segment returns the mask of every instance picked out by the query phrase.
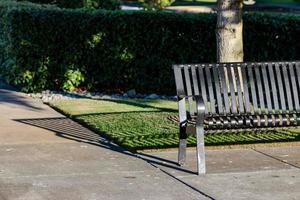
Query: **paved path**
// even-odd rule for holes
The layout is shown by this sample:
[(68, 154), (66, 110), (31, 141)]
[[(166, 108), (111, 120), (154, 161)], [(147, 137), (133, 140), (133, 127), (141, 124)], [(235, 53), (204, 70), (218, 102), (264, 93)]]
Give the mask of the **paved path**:
[[(277, 4), (267, 3), (257, 3), (253, 5), (244, 5), (243, 10), (246, 11), (252, 11), (273, 12), (280, 12), (289, 13), (300, 14), (300, 4), (281, 4), (275, 3)], [(181, 5), (169, 6), (165, 8), (168, 11), (182, 12), (185, 13), (185, 12), (190, 13), (216, 13), (217, 7), (216, 3), (210, 3), (212, 4), (186, 5)], [(123, 2), (123, 4), (121, 7), (122, 10), (142, 10), (142, 9), (141, 5), (136, 3), (137, 2)]]
[[(243, 7), (243, 11), (250, 11), (273, 12), (277, 12), (290, 13), (299, 14), (300, 12), (300, 4), (298, 5), (274, 5), (270, 4), (264, 5), (265, 4), (261, 4), (259, 5), (255, 5), (245, 6)], [(166, 10), (173, 11), (181, 12), (194, 13), (216, 13), (217, 10), (216, 5), (212, 4), (213, 5), (195, 5), (171, 6), (166, 8)]]
[(196, 176), (193, 172), (195, 165), (194, 151), (189, 152), (188, 163), (185, 168), (179, 168), (174, 162), (176, 158), (176, 152), (144, 153), (134, 155), (113, 144), (78, 124), (68, 119), (42, 103), (33, 100), (20, 93), (14, 92), (10, 90), (0, 89), (0, 200), (21, 199), (31, 200), (42, 199), (65, 199), (75, 200), (79, 199), (122, 200), (156, 200), (241, 199), (300, 199), (300, 146), (292, 147), (226, 150), (207, 150), (208, 174), (204, 176)]

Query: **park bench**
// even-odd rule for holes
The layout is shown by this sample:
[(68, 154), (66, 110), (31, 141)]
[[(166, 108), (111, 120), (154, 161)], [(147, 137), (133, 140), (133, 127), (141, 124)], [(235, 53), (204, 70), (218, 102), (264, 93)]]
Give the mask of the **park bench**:
[(206, 172), (205, 162), (204, 141), (204, 133), (215, 132), (226, 129), (240, 131), (238, 130), (263, 128), (270, 129), (280, 127), (296, 126), (300, 124), (300, 103), (299, 99), (300, 91), (300, 61), (294, 62), (272, 62), (250, 63), (238, 63), (175, 65), (173, 67), (177, 91), (179, 114), (178, 122), (180, 128), (178, 162), (181, 165), (185, 163), (186, 156), (187, 134), (191, 133), (196, 135), (197, 143), (197, 166), (198, 174), (202, 174)]

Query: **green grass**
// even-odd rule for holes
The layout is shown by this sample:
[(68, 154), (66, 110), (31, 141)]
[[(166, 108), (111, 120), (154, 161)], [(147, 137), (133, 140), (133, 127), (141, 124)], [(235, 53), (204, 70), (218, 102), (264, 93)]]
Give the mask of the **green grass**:
[[(178, 128), (176, 124), (166, 119), (171, 115), (177, 115), (177, 105), (175, 101), (157, 100), (132, 100), (112, 101), (96, 100), (83, 99), (79, 100), (69, 100), (52, 102), (50, 105), (61, 111), (72, 118), (80, 122), (95, 131), (103, 135), (108, 137), (124, 147), (132, 150), (160, 148), (177, 147), (178, 143)], [(300, 129), (291, 128), (289, 129), (282, 129), (263, 131), (251, 131), (235, 132), (213, 133), (207, 134), (205, 138), (205, 144), (210, 146), (221, 145), (246, 144), (294, 141), (300, 141)], [(188, 146), (195, 146), (196, 142), (195, 137), (191, 136), (188, 139)]]

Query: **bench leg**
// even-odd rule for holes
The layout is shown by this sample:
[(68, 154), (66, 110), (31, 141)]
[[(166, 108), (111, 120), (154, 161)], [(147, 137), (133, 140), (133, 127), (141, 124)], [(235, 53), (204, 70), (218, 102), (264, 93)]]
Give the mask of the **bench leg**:
[(179, 145), (178, 160), (178, 164), (182, 166), (183, 165), (185, 164), (186, 160), (186, 154), (187, 138), (186, 127), (185, 125), (181, 125), (180, 127), (179, 140)]
[(197, 167), (198, 175), (200, 174), (204, 174), (206, 173), (205, 156), (204, 138), (204, 129), (203, 125), (197, 126), (196, 125), (196, 129), (197, 145)]

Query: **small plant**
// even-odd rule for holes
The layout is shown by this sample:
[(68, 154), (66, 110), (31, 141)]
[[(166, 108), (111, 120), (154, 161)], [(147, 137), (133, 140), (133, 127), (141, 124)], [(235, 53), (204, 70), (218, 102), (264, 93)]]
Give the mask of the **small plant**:
[(28, 1), (33, 3), (42, 4), (48, 4), (55, 5), (61, 8), (69, 8), (73, 9), (80, 8), (99, 9), (114, 10), (119, 10), (121, 4), (119, 0), (17, 0), (20, 1)]
[(168, 6), (169, 6), (175, 1), (173, 0), (141, 0), (141, 1), (143, 4), (144, 9), (147, 10), (153, 11), (158, 10), (162, 10)]
[(28, 1), (33, 3), (42, 4), (48, 4), (55, 5), (61, 8), (73, 8), (71, 9), (79, 8), (83, 7), (83, 0), (16, 0), (19, 1)]
[(71, 70), (67, 70), (65, 74), (65, 81), (63, 83), (63, 89), (67, 91), (73, 91), (84, 81), (84, 77), (82, 73), (78, 70), (73, 70), (69, 69)]
[(119, 0), (85, 0), (84, 5), (85, 8), (99, 9), (114, 10), (118, 10), (120, 9), (120, 5), (121, 5)]

